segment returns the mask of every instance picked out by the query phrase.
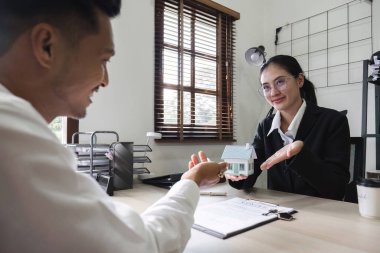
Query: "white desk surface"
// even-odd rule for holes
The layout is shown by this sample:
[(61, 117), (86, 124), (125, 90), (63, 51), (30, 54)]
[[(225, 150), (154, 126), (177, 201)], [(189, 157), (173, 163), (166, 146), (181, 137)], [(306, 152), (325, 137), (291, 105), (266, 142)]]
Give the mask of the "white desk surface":
[[(249, 193), (232, 188), (226, 182), (207, 190), (228, 192), (228, 196), (201, 196), (199, 205), (228, 199), (234, 197), (250, 198), (294, 208), (299, 212), (294, 215), (296, 219), (292, 221), (286, 221), (278, 220), (237, 235), (224, 240), (212, 236), (193, 229), (191, 237), (184, 252), (193, 253), (217, 253), (263, 252), (267, 253), (278, 252), (316, 252), (320, 253), (331, 252), (337, 253), (370, 252), (380, 252), (380, 220), (364, 218), (360, 216), (357, 204), (286, 193), (256, 188)], [(134, 181), (134, 189), (116, 191), (113, 199), (127, 204), (140, 213), (165, 194), (168, 190), (144, 184)]]

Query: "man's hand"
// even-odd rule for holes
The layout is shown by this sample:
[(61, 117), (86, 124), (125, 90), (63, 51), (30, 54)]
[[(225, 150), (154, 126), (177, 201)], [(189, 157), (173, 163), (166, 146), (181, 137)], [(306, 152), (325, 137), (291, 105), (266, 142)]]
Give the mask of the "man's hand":
[(274, 165), (280, 162), (290, 158), (298, 154), (302, 149), (304, 145), (303, 141), (298, 140), (285, 146), (279, 150), (273, 155), (267, 159), (264, 163), (261, 164), (260, 168), (263, 170), (271, 168)]
[(190, 179), (194, 181), (201, 187), (206, 187), (211, 186), (219, 182), (220, 178), (220, 174), (226, 170), (227, 163), (223, 162), (222, 163), (208, 162), (207, 157), (203, 151), (199, 151), (199, 156), (201, 163), (198, 158), (194, 153), (191, 157), (191, 161), (189, 161), (189, 170), (182, 175), (182, 179)]

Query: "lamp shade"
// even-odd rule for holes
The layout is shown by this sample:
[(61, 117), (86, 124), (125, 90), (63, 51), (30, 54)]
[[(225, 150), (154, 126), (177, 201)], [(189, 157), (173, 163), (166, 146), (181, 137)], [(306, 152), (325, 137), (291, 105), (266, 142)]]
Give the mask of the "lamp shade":
[(151, 132), (147, 132), (147, 135), (146, 133), (147, 138), (156, 139), (160, 139), (162, 138), (162, 134), (161, 133)]
[(266, 55), (265, 50), (266, 49), (262, 46), (257, 46), (259, 47), (253, 47), (248, 49), (245, 53), (245, 58), (248, 63), (252, 65), (260, 66), (266, 62), (265, 55)]

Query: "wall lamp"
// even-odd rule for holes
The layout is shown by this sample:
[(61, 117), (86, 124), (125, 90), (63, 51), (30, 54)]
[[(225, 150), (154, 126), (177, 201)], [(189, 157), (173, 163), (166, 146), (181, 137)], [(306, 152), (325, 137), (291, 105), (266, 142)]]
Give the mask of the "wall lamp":
[(266, 62), (265, 55), (266, 57), (266, 54), (264, 46), (260, 45), (261, 46), (249, 48), (245, 53), (245, 58), (248, 63), (252, 65), (261, 66)]

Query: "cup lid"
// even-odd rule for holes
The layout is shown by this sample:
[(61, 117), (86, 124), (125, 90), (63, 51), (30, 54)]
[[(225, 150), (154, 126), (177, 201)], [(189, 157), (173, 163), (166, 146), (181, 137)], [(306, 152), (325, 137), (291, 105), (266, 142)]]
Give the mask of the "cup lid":
[(357, 182), (357, 185), (361, 186), (370, 187), (380, 188), (380, 180), (378, 179), (363, 178), (359, 178)]

